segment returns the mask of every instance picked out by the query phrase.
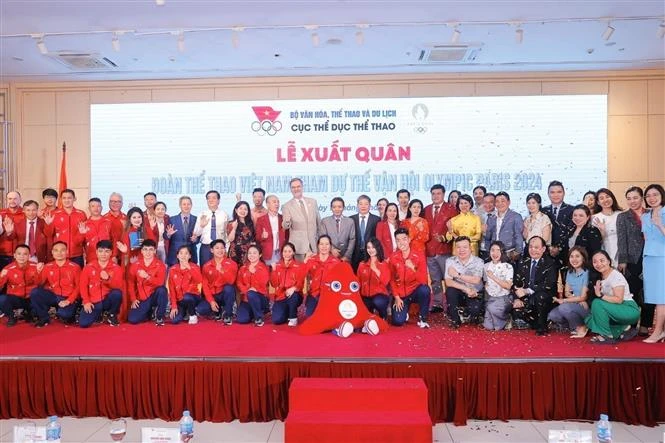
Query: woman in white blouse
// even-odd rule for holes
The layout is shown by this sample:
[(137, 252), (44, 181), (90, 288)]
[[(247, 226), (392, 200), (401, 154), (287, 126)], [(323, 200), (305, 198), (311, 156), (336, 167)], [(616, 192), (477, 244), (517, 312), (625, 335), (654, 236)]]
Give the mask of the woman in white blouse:
[[(532, 237), (539, 236), (544, 239), (547, 245), (551, 245), (552, 224), (550, 218), (541, 211), (541, 205), (542, 201), (541, 196), (537, 193), (531, 193), (527, 195), (526, 203), (529, 214), (524, 220), (523, 229), (523, 236), (527, 244)], [(525, 254), (529, 251), (525, 249)]]
[(601, 212), (593, 215), (592, 224), (600, 230), (603, 241), (603, 248), (608, 254), (614, 267), (618, 266), (618, 239), (616, 222), (619, 214), (622, 210), (619, 206), (615, 197), (612, 191), (606, 188), (602, 188), (597, 191), (598, 204), (601, 206)]
[(488, 297), (484, 317), (483, 328), (490, 330), (503, 330), (508, 322), (509, 314), (512, 304), (510, 289), (512, 286), (513, 274), (514, 270), (505, 253), (505, 245), (500, 241), (495, 241), (491, 243), (489, 252), (490, 262), (486, 263), (484, 269), (485, 291)]
[(597, 334), (590, 342), (598, 344), (613, 344), (620, 340), (629, 340), (637, 336), (637, 329), (630, 326), (637, 323), (640, 316), (640, 309), (634, 300), (626, 280), (622, 274), (611, 266), (610, 257), (606, 251), (601, 250), (595, 253), (592, 257), (593, 268), (602, 276), (594, 285), (595, 298), (592, 302), (590, 315), (585, 319), (586, 328), (578, 329), (578, 335), (585, 335), (590, 330)]

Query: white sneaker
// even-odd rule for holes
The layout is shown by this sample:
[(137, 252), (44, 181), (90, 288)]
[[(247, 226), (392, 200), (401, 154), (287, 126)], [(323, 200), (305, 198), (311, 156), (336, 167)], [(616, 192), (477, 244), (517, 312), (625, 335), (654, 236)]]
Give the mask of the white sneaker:
[(417, 322), (418, 327), (422, 328), (422, 329), (426, 328), (430, 328), (430, 325), (426, 322), (421, 320)]
[(297, 318), (293, 318), (288, 320), (288, 326), (290, 327), (294, 327), (298, 325), (298, 321)]
[(406, 316), (405, 323), (408, 323), (409, 319), (409, 315), (407, 312)]
[(198, 322), (198, 317), (195, 315), (190, 315), (188, 322), (188, 324), (193, 325), (197, 324)]
[(362, 329), (362, 333), (363, 333), (374, 336), (379, 334), (380, 331), (379, 326), (376, 320), (374, 319), (369, 319), (367, 320), (366, 320)]

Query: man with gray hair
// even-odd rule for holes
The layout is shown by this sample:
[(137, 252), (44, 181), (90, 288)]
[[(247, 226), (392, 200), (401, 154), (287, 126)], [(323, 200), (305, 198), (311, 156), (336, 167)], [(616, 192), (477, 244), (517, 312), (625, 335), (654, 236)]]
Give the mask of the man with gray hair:
[(276, 195), (269, 195), (265, 200), (267, 207), (267, 214), (260, 216), (257, 220), (255, 226), (255, 234), (257, 242), (261, 245), (262, 257), (265, 263), (269, 266), (277, 262), (281, 259), (281, 248), (288, 240), (289, 236), (289, 232), (283, 228), (283, 216), (278, 213), (280, 202)]
[(315, 199), (303, 196), (303, 181), (299, 178), (293, 178), (290, 182), (290, 187), (293, 198), (284, 204), (282, 208), (283, 218), (282, 225), (284, 229), (289, 230), (289, 238), (296, 248), (296, 259), (302, 261), (308, 251), (316, 254), (317, 248), (317, 240), (318, 228), (321, 221), (317, 203)]

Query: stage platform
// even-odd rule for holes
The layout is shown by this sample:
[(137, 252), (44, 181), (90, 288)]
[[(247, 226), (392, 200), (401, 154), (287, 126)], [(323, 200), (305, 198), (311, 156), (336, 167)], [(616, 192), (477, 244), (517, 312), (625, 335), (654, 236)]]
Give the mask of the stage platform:
[(101, 324), (85, 330), (55, 322), (40, 330), (21, 322), (11, 329), (0, 322), (0, 418), (43, 417), (54, 414), (62, 416), (157, 418), (177, 421), (183, 409), (190, 409), (198, 421), (259, 421), (282, 420), (288, 415), (288, 387), (294, 377), (423, 377), (429, 391), (429, 408), (432, 421), (464, 424), (467, 419), (594, 420), (604, 411), (614, 420), (651, 426), (665, 420), (665, 345), (647, 345), (638, 340), (616, 345), (595, 345), (557, 333), (537, 338), (532, 331), (486, 331), (469, 325), (453, 331), (442, 324), (440, 314), (431, 320), (432, 329), (419, 329), (413, 323), (374, 337), (358, 333), (345, 340), (329, 334), (304, 337), (288, 326), (224, 325), (202, 319), (198, 325), (121, 325), (116, 328)]

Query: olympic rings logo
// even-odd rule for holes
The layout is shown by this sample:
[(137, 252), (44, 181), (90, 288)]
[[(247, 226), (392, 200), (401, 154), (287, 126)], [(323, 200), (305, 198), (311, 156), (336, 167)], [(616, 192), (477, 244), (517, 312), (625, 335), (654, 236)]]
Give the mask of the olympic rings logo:
[(257, 133), (261, 136), (266, 135), (273, 136), (282, 129), (282, 124), (279, 120), (271, 121), (266, 119), (266, 120), (252, 122), (251, 127), (252, 130)]

